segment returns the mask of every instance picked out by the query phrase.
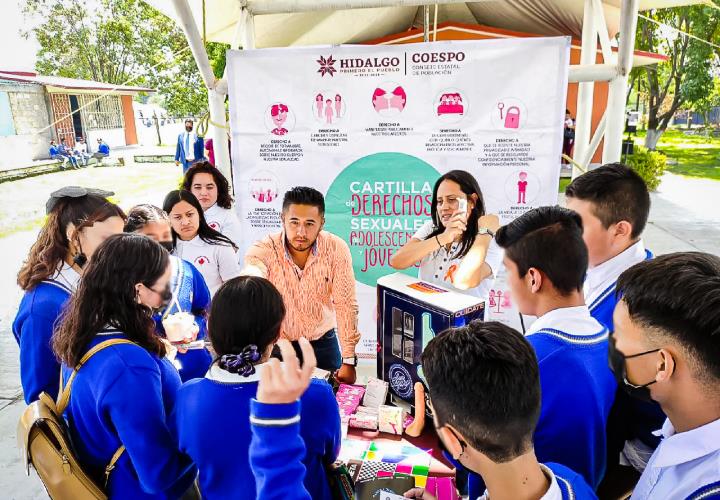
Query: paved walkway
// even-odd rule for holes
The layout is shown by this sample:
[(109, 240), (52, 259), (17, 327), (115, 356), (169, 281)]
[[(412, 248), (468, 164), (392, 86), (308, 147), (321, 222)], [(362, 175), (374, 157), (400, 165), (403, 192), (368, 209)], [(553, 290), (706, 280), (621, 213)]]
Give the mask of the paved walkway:
[[(32, 471), (28, 479), (20, 463), (15, 438), (17, 421), (24, 408), (21, 393), (18, 372), (18, 350), (10, 328), (21, 293), (14, 283), (17, 270), (36, 236), (36, 231), (25, 231), (0, 239), (0, 251), (4, 258), (4, 265), (0, 267), (0, 288), (5, 291), (0, 295), (0, 489), (5, 499), (24, 499), (46, 498), (41, 484)], [(693, 179), (667, 174), (659, 191), (652, 194), (652, 207), (649, 223), (644, 235), (647, 247), (657, 254), (679, 251), (703, 251), (720, 255), (720, 212), (716, 207), (720, 194), (720, 181)], [(145, 199), (156, 200), (170, 188), (164, 183), (144, 193)], [(123, 207), (141, 200), (127, 198), (122, 200)], [(52, 176), (67, 176), (80, 175), (77, 171), (54, 174)], [(59, 178), (53, 184), (65, 182)], [(167, 175), (163, 172), (160, 176), (166, 180)], [(27, 183), (40, 182), (29, 179)], [(50, 187), (42, 184), (46, 191)], [(559, 202), (564, 202), (561, 195)]]

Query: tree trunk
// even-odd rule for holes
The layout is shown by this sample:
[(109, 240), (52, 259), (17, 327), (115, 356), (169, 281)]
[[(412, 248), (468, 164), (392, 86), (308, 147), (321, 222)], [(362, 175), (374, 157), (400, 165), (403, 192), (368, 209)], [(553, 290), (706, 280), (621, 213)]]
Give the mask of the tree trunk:
[(645, 147), (653, 152), (655, 150), (658, 142), (664, 131), (665, 130), (652, 128), (651, 130), (649, 127), (646, 134), (645, 143)]

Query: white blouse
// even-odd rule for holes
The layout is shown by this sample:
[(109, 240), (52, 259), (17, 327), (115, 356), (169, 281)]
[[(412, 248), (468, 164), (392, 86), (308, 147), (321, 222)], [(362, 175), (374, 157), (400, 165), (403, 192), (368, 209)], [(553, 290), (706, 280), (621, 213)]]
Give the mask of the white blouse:
[(204, 211), (204, 216), (209, 226), (213, 229), (219, 232), (230, 239), (236, 246), (240, 247), (241, 229), (240, 222), (234, 210), (220, 207), (217, 203)]
[[(476, 287), (465, 290), (456, 289), (453, 284), (453, 274), (463, 259), (451, 257), (458, 251), (459, 242), (452, 242), (449, 252), (444, 246), (428, 254), (420, 261), (419, 278), (424, 281), (433, 283), (484, 299), (487, 299), (496, 277), (498, 271), (502, 263), (503, 253), (502, 249), (498, 246), (493, 237), (488, 248), (485, 262), (490, 267), (492, 274), (486, 278)], [(424, 241), (434, 231), (434, 225), (432, 221), (427, 221), (411, 238)]]
[(230, 246), (221, 244), (207, 243), (197, 236), (191, 240), (185, 242), (178, 237), (173, 255), (189, 262), (195, 266), (203, 276), (212, 296), (223, 283), (240, 275), (240, 268), (235, 250)]

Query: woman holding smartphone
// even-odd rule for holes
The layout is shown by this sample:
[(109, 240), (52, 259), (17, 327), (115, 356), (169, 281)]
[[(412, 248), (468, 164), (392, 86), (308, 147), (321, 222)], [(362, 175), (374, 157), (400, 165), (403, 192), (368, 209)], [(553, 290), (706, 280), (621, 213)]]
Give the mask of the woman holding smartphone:
[(434, 185), (431, 210), (432, 219), (426, 222), (413, 236), (390, 260), (391, 266), (400, 270), (419, 264), (419, 276), (422, 280), (486, 299), (502, 261), (502, 251), (494, 242), (494, 235), (500, 224), (497, 215), (486, 214), (482, 193), (476, 180), (469, 172), (454, 169), (440, 177)]

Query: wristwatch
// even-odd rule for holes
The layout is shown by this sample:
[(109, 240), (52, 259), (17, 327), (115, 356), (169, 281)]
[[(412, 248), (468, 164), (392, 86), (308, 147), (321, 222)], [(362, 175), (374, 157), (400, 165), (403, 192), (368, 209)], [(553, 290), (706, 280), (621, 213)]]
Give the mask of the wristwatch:
[(345, 364), (355, 367), (357, 366), (358, 359), (356, 354), (355, 356), (351, 357), (346, 357), (342, 358), (342, 363)]
[(478, 229), (478, 235), (488, 235), (492, 237), (490, 238), (494, 238), (495, 234), (492, 230), (491, 230), (487, 228), (483, 227)]

